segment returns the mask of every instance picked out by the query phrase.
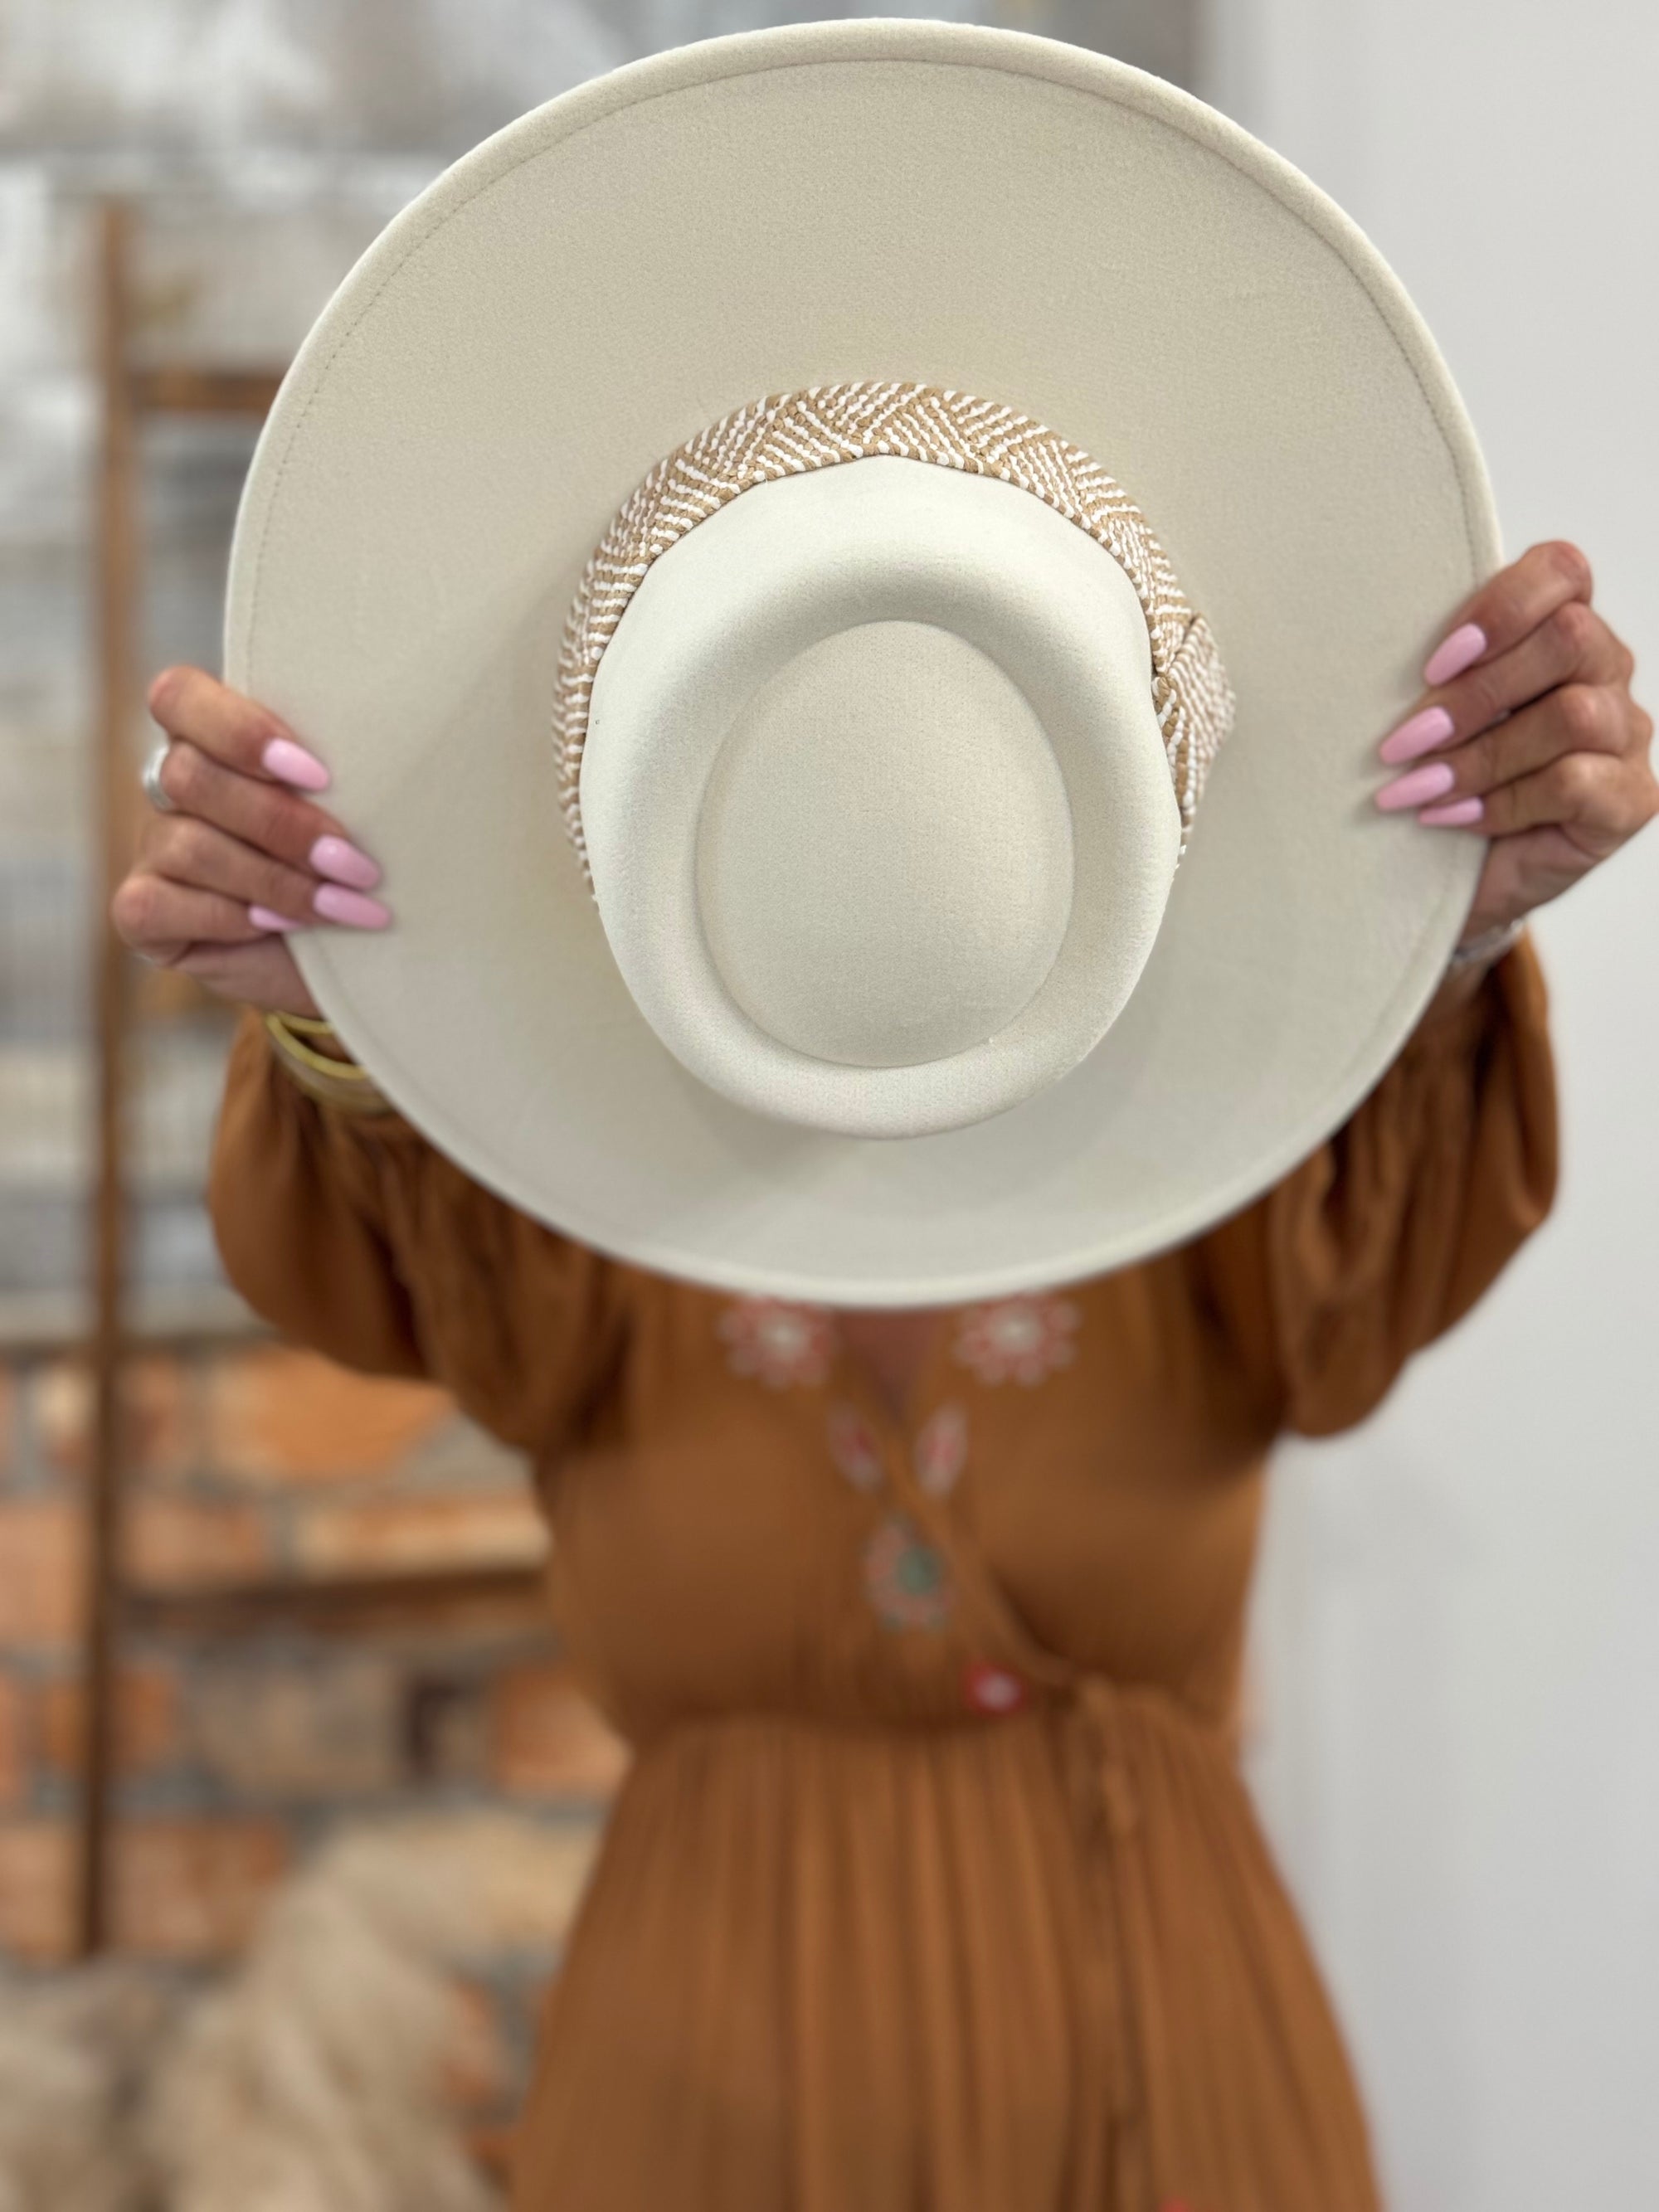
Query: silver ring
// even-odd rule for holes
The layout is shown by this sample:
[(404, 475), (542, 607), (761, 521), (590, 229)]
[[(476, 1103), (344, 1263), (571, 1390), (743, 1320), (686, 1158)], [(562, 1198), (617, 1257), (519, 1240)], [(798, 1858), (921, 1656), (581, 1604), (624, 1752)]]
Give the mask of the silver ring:
[(173, 741), (165, 736), (153, 750), (146, 760), (140, 775), (141, 787), (150, 805), (157, 811), (164, 813), (179, 811), (176, 805), (166, 793), (161, 782), (161, 771)]

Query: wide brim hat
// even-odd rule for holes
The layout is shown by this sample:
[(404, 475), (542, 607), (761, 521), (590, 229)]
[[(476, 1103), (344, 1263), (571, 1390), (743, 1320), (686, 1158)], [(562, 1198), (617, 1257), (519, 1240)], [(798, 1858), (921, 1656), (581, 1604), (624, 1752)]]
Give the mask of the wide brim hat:
[(745, 1293), (846, 1305), (959, 1304), (1103, 1273), (1191, 1237), (1261, 1193), (1343, 1121), (1381, 1076), (1431, 998), (1466, 917), (1484, 847), (1377, 813), (1376, 743), (1409, 706), (1445, 619), (1499, 557), (1492, 504), (1474, 434), (1430, 333), (1375, 249), (1305, 177), (1198, 100), (1109, 58), (1024, 34), (930, 21), (843, 21), (726, 37), (633, 64), (529, 112), (453, 165), (392, 222), (337, 289), (295, 362), (262, 434), (238, 519), (227, 616), (227, 678), (280, 713), (334, 770), (331, 805), (382, 864), (395, 926), (294, 940), (312, 993), (392, 1104), (475, 1178), (556, 1230), (637, 1265)]

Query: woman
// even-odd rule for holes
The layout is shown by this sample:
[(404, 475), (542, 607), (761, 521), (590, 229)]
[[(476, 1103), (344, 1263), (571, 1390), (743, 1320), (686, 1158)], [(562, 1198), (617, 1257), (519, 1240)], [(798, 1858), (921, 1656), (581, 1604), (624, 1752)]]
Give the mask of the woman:
[[(550, 1522), (562, 1630), (601, 1703), (638, 1752), (558, 1985), (522, 2142), (520, 2206), (981, 2212), (1345, 2212), (1376, 2204), (1364, 2124), (1330, 2012), (1229, 1755), (1244, 1604), (1267, 1451), (1279, 1433), (1331, 1434), (1370, 1413), (1410, 1356), (1467, 1313), (1550, 1206), (1556, 1172), (1553, 1090), (1540, 973), (1517, 925), (1613, 854), (1659, 810), (1630, 653), (1593, 608), (1589, 565), (1573, 546), (1547, 544), (1493, 577), (1452, 619), (1413, 714), (1380, 744), (1401, 836), (1479, 833), (1491, 841), (1459, 959), (1392, 1067), (1343, 1128), (1262, 1198), (1192, 1243), (1096, 1281), (957, 1313), (830, 1313), (714, 1296), (585, 1251), (489, 1196), (352, 1082), (277, 1056), (252, 1018), (236, 1043), (212, 1176), (213, 1215), (233, 1280), (282, 1331), (353, 1367), (440, 1379), (480, 1421), (532, 1455)], [(172, 738), (139, 860), (115, 900), (116, 925), (136, 950), (254, 1008), (315, 1015), (285, 940), (298, 927), (384, 926), (376, 867), (318, 801), (329, 775), (294, 732), (198, 670), (169, 669), (151, 687), (150, 708)]]

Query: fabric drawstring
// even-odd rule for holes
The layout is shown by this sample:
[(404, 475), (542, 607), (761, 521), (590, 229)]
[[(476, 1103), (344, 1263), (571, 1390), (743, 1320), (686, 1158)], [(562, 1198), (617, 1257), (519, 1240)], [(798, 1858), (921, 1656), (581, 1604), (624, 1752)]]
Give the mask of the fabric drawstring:
[(1157, 2212), (1158, 2198), (1152, 2167), (1142, 2031), (1123, 1896), (1122, 1859), (1133, 1846), (1141, 1822), (1140, 1807), (1122, 1743), (1122, 1693), (1105, 1677), (1083, 1674), (1075, 1679), (1064, 1724), (1068, 1784), (1073, 1815), (1083, 1845), (1100, 1941), (1086, 1948), (1085, 1960), (1098, 2034), (1119, 2061), (1111, 2075), (1111, 2148), (1114, 2212)]
[(1030, 1686), (1056, 1696), (1060, 1714), (1065, 1784), (1090, 1888), (1095, 1940), (1083, 1946), (1082, 1967), (1091, 2029), (1091, 2048), (1100, 2056), (1107, 2098), (1111, 2212), (1171, 2212), (1154, 2172), (1155, 2124), (1148, 2106), (1145, 2021), (1126, 1893), (1131, 1855), (1140, 1847), (1143, 1818), (1127, 1742), (1125, 1715), (1133, 1692), (1048, 1650), (1030, 1634), (949, 1505), (923, 1489), (901, 1453), (889, 1465), (894, 1487), (911, 1516), (948, 1560), (957, 1591), (988, 1651)]

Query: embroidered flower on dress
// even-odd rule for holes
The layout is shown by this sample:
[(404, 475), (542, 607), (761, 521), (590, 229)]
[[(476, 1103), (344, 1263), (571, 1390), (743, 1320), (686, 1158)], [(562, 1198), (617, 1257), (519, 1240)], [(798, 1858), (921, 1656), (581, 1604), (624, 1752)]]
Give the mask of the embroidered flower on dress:
[(965, 1670), (963, 1685), (967, 1703), (975, 1711), (999, 1717), (1018, 1711), (1027, 1704), (1026, 1685), (1010, 1671), (986, 1661), (974, 1661)]
[(828, 1378), (833, 1358), (833, 1334), (829, 1316), (816, 1308), (762, 1297), (733, 1300), (718, 1322), (718, 1332), (728, 1346), (728, 1364), (736, 1375), (757, 1379), (773, 1389), (820, 1385)]
[(929, 1495), (940, 1498), (951, 1492), (961, 1474), (967, 1455), (968, 1428), (966, 1413), (961, 1405), (951, 1401), (939, 1406), (924, 1423), (915, 1439), (915, 1455), (916, 1477), (921, 1488)]
[(955, 1358), (984, 1383), (997, 1384), (1012, 1379), (1029, 1387), (1036, 1385), (1075, 1357), (1073, 1336), (1081, 1317), (1074, 1304), (1057, 1297), (1023, 1296), (971, 1308), (961, 1317), (955, 1347)]
[(856, 1489), (867, 1493), (881, 1486), (884, 1470), (870, 1428), (857, 1407), (844, 1401), (837, 1401), (829, 1409), (828, 1425), (830, 1454), (838, 1469)]
[(876, 1613), (886, 1626), (897, 1630), (936, 1629), (944, 1626), (951, 1612), (952, 1598), (946, 1561), (905, 1516), (893, 1514), (882, 1521), (866, 1542), (863, 1558), (865, 1589)]

